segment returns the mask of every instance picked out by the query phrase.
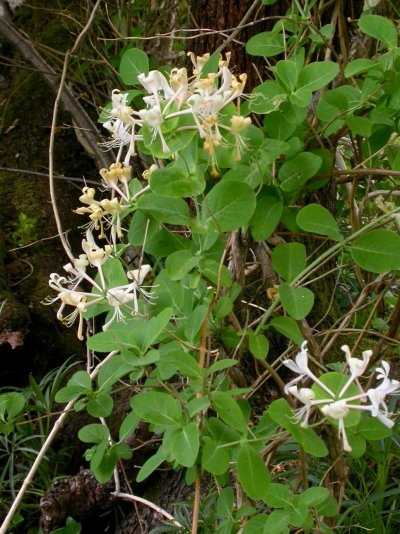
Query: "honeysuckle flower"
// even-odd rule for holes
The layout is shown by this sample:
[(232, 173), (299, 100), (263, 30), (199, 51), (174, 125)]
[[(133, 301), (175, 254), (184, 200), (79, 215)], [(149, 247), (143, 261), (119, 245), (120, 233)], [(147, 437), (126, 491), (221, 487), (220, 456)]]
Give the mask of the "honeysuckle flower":
[[(115, 320), (124, 322), (126, 315), (124, 308), (132, 315), (139, 312), (138, 293), (144, 296), (147, 300), (151, 300), (151, 294), (144, 290), (141, 285), (151, 269), (151, 265), (143, 265), (138, 269), (128, 271), (127, 276), (130, 282), (124, 285), (109, 288), (101, 287), (85, 273), (88, 261), (84, 255), (75, 260), (74, 265), (68, 263), (64, 268), (68, 273), (74, 275), (75, 284), (69, 288), (71, 280), (56, 273), (50, 275), (49, 286), (57, 292), (57, 296), (53, 298), (47, 298), (44, 303), (51, 304), (57, 301), (61, 302), (56, 317), (70, 328), (79, 316), (78, 339), (83, 340), (83, 314), (91, 305), (105, 303), (114, 309), (112, 315), (102, 328), (106, 331)], [(86, 292), (77, 289), (78, 283), (87, 280), (93, 287), (93, 292)], [(68, 315), (64, 316), (63, 312), (66, 306), (74, 308)]]
[(86, 239), (82, 240), (82, 248), (86, 254), (89, 261), (91, 265), (99, 269), (108, 259), (112, 252), (112, 248), (110, 245), (106, 245), (103, 247), (99, 247), (96, 243), (94, 239), (93, 235), (91, 231), (86, 231)]
[(106, 245), (103, 247), (99, 247), (96, 243), (92, 233), (89, 229), (86, 233), (86, 238), (82, 242), (82, 249), (86, 254), (88, 260), (92, 266), (97, 268), (100, 276), (102, 288), (105, 289), (105, 283), (104, 276), (102, 270), (102, 266), (107, 260), (110, 256), (112, 252), (112, 248), (110, 245)]
[[(345, 353), (347, 363), (349, 367), (351, 375), (339, 393), (339, 397), (342, 397), (352, 382), (354, 381), (364, 373), (368, 365), (371, 356), (374, 353), (370, 350), (363, 351), (362, 354), (363, 359), (361, 361), (360, 359), (351, 357), (351, 353), (349, 348), (347, 345), (343, 345), (341, 348)], [(358, 383), (359, 389), (361, 388)]]
[[(383, 360), (380, 367), (376, 369), (377, 374), (377, 378), (381, 380), (381, 382), (376, 388), (371, 388), (367, 391), (367, 395), (371, 403), (371, 415), (380, 419), (388, 427), (388, 421), (392, 422), (388, 418), (388, 409), (385, 400), (386, 396), (396, 392), (400, 389), (400, 382), (389, 378), (390, 367), (389, 363)], [(379, 411), (381, 407), (383, 411)]]
[[(389, 378), (390, 366), (388, 362), (382, 361), (381, 366), (376, 369), (377, 377), (380, 382), (377, 387), (363, 391), (357, 379), (366, 371), (373, 351), (367, 350), (362, 353), (363, 359), (352, 358), (348, 345), (342, 346), (350, 372), (350, 376), (338, 394), (332, 394), (326, 386), (322, 388), (329, 394), (330, 398), (316, 399), (316, 391), (308, 388), (299, 388), (295, 384), (308, 376), (317, 384), (322, 387), (322, 381), (317, 381), (308, 368), (308, 356), (305, 341), (301, 347), (300, 353), (296, 356), (295, 361), (287, 360), (282, 362), (299, 375), (285, 386), (285, 392), (289, 393), (304, 405), (295, 411), (295, 420), (301, 421), (300, 426), (304, 428), (307, 427), (312, 407), (316, 405), (323, 405), (320, 409), (321, 413), (327, 417), (338, 421), (339, 437), (342, 441), (344, 451), (352, 451), (345, 430), (345, 419), (352, 409), (367, 412), (389, 428), (393, 427), (394, 423), (391, 419), (385, 399), (389, 395), (400, 391), (400, 381)], [(347, 397), (343, 397), (352, 382), (357, 382), (360, 393)]]
[(151, 165), (151, 166), (142, 173), (142, 178), (147, 181), (150, 179), (151, 175), (154, 171), (159, 169), (158, 165), (154, 164)]
[(324, 415), (333, 419), (338, 420), (338, 426), (339, 438), (342, 437), (343, 450), (349, 452), (353, 451), (348, 441), (345, 429), (344, 422), (344, 418), (348, 415), (350, 406), (346, 404), (346, 400), (342, 399), (325, 405), (320, 409)]
[(138, 81), (142, 84), (146, 91), (152, 95), (152, 101), (153, 105), (160, 105), (160, 97), (159, 93), (162, 92), (165, 99), (174, 98), (176, 95), (163, 74), (156, 70), (148, 72), (148, 75), (142, 74), (138, 74)]
[(196, 76), (200, 75), (202, 69), (207, 62), (210, 58), (210, 53), (203, 54), (202, 56), (195, 56), (195, 54), (191, 51), (187, 53), (187, 56), (190, 57), (192, 63), (194, 67), (193, 74)]
[(188, 77), (186, 68), (172, 68), (169, 78), (170, 85), (174, 93), (174, 100), (178, 105), (180, 109), (188, 96)]
[(295, 411), (295, 419), (298, 421), (302, 420), (300, 426), (307, 429), (309, 417), (313, 406), (331, 401), (331, 399), (323, 399), (315, 400), (315, 393), (309, 388), (300, 388), (299, 390), (297, 386), (291, 386), (288, 391), (294, 397), (304, 404), (304, 406)]
[(316, 377), (313, 372), (309, 369), (308, 364), (308, 360), (307, 341), (304, 341), (301, 346), (301, 351), (295, 356), (295, 361), (291, 360), (284, 360), (283, 363), (286, 366), (291, 370), (300, 375), (285, 385), (285, 393), (289, 393), (289, 388), (294, 385), (301, 381), (307, 377), (311, 378), (322, 389), (326, 392), (332, 397), (335, 397), (331, 390)]
[(146, 297), (150, 298), (150, 295), (140, 287), (148, 273), (152, 270), (150, 265), (143, 265), (138, 269), (128, 271), (127, 275), (129, 279), (133, 280), (132, 282), (126, 285), (109, 289), (106, 294), (108, 304), (114, 308), (114, 311), (109, 320), (103, 325), (103, 331), (106, 331), (115, 319), (124, 322), (125, 316), (121, 309), (121, 306), (128, 306), (132, 303), (131, 314), (133, 315), (138, 313), (138, 303), (137, 292), (140, 290)]
[[(75, 285), (72, 289), (68, 287), (69, 280), (65, 277), (60, 276), (56, 273), (51, 273), (49, 281), (49, 284), (51, 288), (57, 291), (57, 296), (53, 298), (49, 297), (42, 302), (47, 305), (48, 305), (60, 300), (61, 304), (57, 312), (57, 319), (63, 322), (67, 327), (71, 327), (78, 316), (79, 318), (78, 330), (77, 335), (78, 339), (83, 340), (83, 314), (86, 310), (87, 306), (99, 301), (102, 297), (97, 296), (89, 303), (88, 299), (92, 298), (92, 294), (83, 292), (77, 290)], [(75, 308), (72, 312), (65, 316), (63, 314), (66, 305)]]
[[(102, 168), (99, 172), (102, 178), (103, 183), (107, 189), (111, 189), (117, 193), (120, 197), (127, 201), (129, 200), (129, 193), (128, 184), (131, 179), (131, 174), (132, 168), (123, 164), (119, 162), (119, 163), (112, 163), (109, 169)], [(125, 191), (122, 191), (118, 184), (120, 182), (122, 183)]]
[(231, 123), (230, 132), (234, 135), (236, 148), (235, 160), (238, 161), (241, 159), (241, 153), (244, 148), (246, 148), (246, 144), (240, 135), (240, 132), (247, 128), (251, 123), (251, 117), (233, 116), (231, 119)]
[(160, 109), (158, 105), (154, 105), (151, 109), (143, 109), (139, 111), (139, 115), (145, 125), (147, 125), (153, 132), (153, 138), (155, 138), (157, 134), (160, 138), (162, 144), (163, 152), (169, 152), (169, 148), (162, 133), (161, 129), (161, 125), (164, 121), (164, 119)]

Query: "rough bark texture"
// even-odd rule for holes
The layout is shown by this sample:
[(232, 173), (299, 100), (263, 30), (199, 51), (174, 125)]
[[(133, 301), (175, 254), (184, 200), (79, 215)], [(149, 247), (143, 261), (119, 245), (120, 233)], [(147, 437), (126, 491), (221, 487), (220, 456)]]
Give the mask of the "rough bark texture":
[(77, 521), (85, 521), (88, 517), (92, 517), (91, 522), (92, 532), (96, 532), (96, 528), (93, 518), (103, 514), (112, 507), (112, 500), (111, 494), (113, 487), (113, 481), (107, 484), (100, 484), (89, 470), (86, 469), (81, 471), (75, 476), (69, 479), (63, 479), (55, 481), (51, 487), (42, 498), (40, 503), (41, 517), (41, 526), (44, 534), (49, 534), (56, 529), (65, 525), (65, 521), (68, 516), (72, 517)]
[[(189, 49), (197, 55), (201, 55), (205, 53), (212, 53), (224, 43), (231, 33), (224, 31), (236, 28), (253, 4), (253, 0), (225, 0), (211, 2), (207, 0), (193, 0), (191, 3), (192, 25), (200, 29), (207, 29), (216, 31), (195, 40)], [(235, 74), (245, 72), (248, 76), (246, 88), (246, 92), (250, 92), (253, 87), (261, 83), (260, 75), (263, 79), (266, 64), (263, 59), (246, 55), (244, 45), (253, 35), (271, 28), (276, 21), (278, 16), (285, 12), (288, 5), (287, 0), (272, 6), (262, 6), (260, 2), (247, 21), (247, 25), (235, 36), (235, 40), (226, 47), (222, 53), (232, 52), (231, 65), (235, 67)], [(272, 17), (267, 21), (256, 22), (265, 17)]]

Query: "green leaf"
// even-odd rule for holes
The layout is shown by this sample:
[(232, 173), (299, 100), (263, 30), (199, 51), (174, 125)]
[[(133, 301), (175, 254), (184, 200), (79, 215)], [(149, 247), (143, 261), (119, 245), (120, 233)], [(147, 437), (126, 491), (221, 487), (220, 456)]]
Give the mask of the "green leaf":
[(181, 407), (179, 401), (166, 393), (151, 391), (138, 394), (131, 398), (131, 402), (132, 410), (142, 419), (151, 423), (166, 426), (176, 426), (181, 414)]
[(143, 74), (147, 75), (149, 71), (149, 62), (148, 58), (146, 54), (143, 50), (136, 48), (131, 48), (126, 51), (123, 55), (121, 59), (119, 72), (122, 80), (124, 84), (131, 85), (135, 85), (140, 83), (138, 80), (138, 75)]
[(112, 413), (113, 405), (113, 400), (111, 396), (107, 393), (102, 393), (100, 394), (96, 394), (95, 398), (88, 401), (86, 408), (89, 414), (94, 417), (108, 417)]
[(168, 273), (171, 280), (175, 281), (180, 280), (195, 267), (199, 264), (200, 258), (199, 256), (195, 256), (193, 252), (188, 250), (182, 250), (171, 253), (167, 258), (165, 264)]
[(371, 135), (373, 123), (369, 118), (363, 117), (354, 116), (346, 119), (346, 122), (351, 132), (355, 135), (360, 135), (367, 138)]
[(359, 27), (363, 33), (380, 41), (386, 45), (389, 49), (393, 49), (397, 48), (397, 31), (395, 26), (392, 21), (379, 15), (364, 15), (358, 20)]
[(246, 52), (251, 55), (256, 56), (272, 57), (278, 55), (284, 51), (284, 42), (282, 34), (270, 31), (259, 33), (253, 37), (247, 42), (246, 47)]
[(292, 158), (284, 163), (280, 169), (278, 174), (281, 189), (286, 192), (291, 192), (301, 188), (306, 182), (318, 172), (323, 162), (322, 158), (319, 155), (308, 152), (304, 152), (297, 154)]
[(97, 382), (99, 391), (109, 391), (112, 386), (116, 382), (123, 376), (129, 373), (132, 369), (132, 365), (127, 364), (124, 358), (119, 354), (117, 354), (108, 361), (105, 364), (101, 366), (98, 376)]
[(200, 73), (200, 78), (202, 79), (207, 78), (208, 74), (211, 73), (215, 73), (218, 71), (219, 65), (219, 61), (221, 56), (219, 51), (214, 51), (211, 55), (207, 61), (203, 66)]
[(160, 196), (180, 198), (199, 195), (204, 191), (206, 183), (204, 177), (204, 166), (197, 166), (192, 170), (186, 170), (174, 164), (170, 166), (156, 170), (150, 175), (150, 183), (152, 191)]
[(328, 496), (328, 497), (322, 504), (318, 505), (318, 511), (319, 515), (326, 517), (334, 517), (338, 514), (339, 508), (339, 506), (337, 502), (332, 496)]
[(207, 376), (208, 376), (216, 372), (230, 368), (239, 363), (238, 360), (226, 358), (218, 361), (214, 363), (208, 368), (207, 372)]
[(52, 534), (80, 534), (81, 530), (81, 524), (74, 521), (73, 517), (68, 517), (66, 521), (66, 526), (52, 531)]
[(281, 86), (275, 82), (271, 81), (267, 81), (255, 88), (252, 93), (249, 105), (251, 112), (261, 114), (271, 113), (279, 108), (280, 104), (287, 99), (287, 94)]
[(269, 473), (265, 465), (258, 452), (253, 448), (246, 444), (243, 444), (240, 449), (237, 460), (237, 470), (239, 481), (245, 492), (251, 499), (265, 501), (268, 494), (268, 488), (270, 484), (270, 478)]
[(201, 328), (204, 322), (208, 312), (209, 308), (208, 304), (203, 304), (196, 307), (187, 319), (184, 329), (185, 336), (191, 343), (195, 343), (200, 333)]
[(387, 427), (377, 419), (372, 417), (367, 417), (362, 419), (357, 428), (357, 432), (364, 438), (371, 441), (375, 440), (379, 440), (383, 439), (392, 435), (392, 429)]
[(296, 442), (301, 444), (306, 452), (316, 457), (323, 457), (327, 455), (328, 451), (322, 439), (310, 428), (302, 429), (299, 424), (294, 421), (294, 415), (288, 403), (285, 399), (281, 398), (269, 404), (268, 414), (271, 418), (274, 421), (291, 433)]
[(270, 513), (266, 522), (265, 522), (263, 534), (286, 534), (288, 531), (288, 526), (291, 520), (291, 513), (287, 510), (275, 510)]
[(137, 482), (141, 482), (147, 478), (151, 474), (166, 460), (166, 456), (164, 450), (161, 448), (159, 448), (156, 454), (149, 458), (143, 465), (139, 471), (136, 478)]
[(241, 410), (239, 406), (235, 400), (227, 393), (217, 392), (213, 394), (212, 400), (212, 404), (214, 408), (219, 416), (225, 423), (233, 428), (238, 430), (243, 431), (247, 429), (247, 423)]
[(78, 396), (89, 392), (92, 390), (92, 386), (91, 381), (89, 374), (85, 371), (77, 371), (71, 378), (68, 382), (66, 387), (63, 388), (58, 391), (55, 397), (56, 402), (63, 403), (68, 402)]
[(355, 262), (363, 269), (370, 272), (379, 273), (400, 269), (400, 236), (396, 233), (392, 231), (383, 229), (375, 229), (355, 240), (350, 248), (350, 252)]
[(207, 196), (202, 208), (204, 216), (208, 219), (210, 225), (223, 232), (235, 230), (247, 224), (254, 212), (256, 205), (256, 198), (255, 194), (247, 184), (234, 181), (224, 181), (216, 184)]
[(205, 437), (204, 440), (205, 443), (203, 447), (202, 454), (202, 466), (205, 470), (214, 475), (221, 475), (225, 473), (229, 470), (229, 465), (230, 457), (226, 449), (218, 448), (218, 443), (208, 437)]
[(130, 437), (140, 422), (140, 420), (136, 414), (130, 411), (123, 420), (119, 429), (119, 441), (124, 441)]
[(274, 508), (282, 508), (290, 505), (292, 501), (292, 496), (290, 488), (288, 485), (276, 483), (271, 483), (269, 486), (265, 499), (264, 499), (266, 504)]
[(232, 283), (231, 276), (229, 269), (224, 265), (220, 266), (220, 262), (210, 259), (206, 259), (201, 262), (199, 270), (202, 276), (209, 280), (216, 286), (218, 282), (222, 287), (230, 287)]
[(270, 323), (270, 325), (283, 335), (295, 343), (300, 346), (303, 341), (303, 336), (301, 332), (299, 327), (293, 318), (283, 316), (274, 318)]
[(171, 441), (171, 451), (177, 462), (186, 467), (190, 467), (194, 465), (199, 451), (199, 431), (196, 422), (192, 421), (187, 425), (175, 431)]
[(256, 359), (265, 360), (268, 354), (269, 348), (269, 343), (267, 338), (262, 334), (257, 334), (256, 336), (252, 330), (248, 330), (249, 348), (252, 354)]
[(183, 375), (188, 377), (197, 379), (202, 378), (202, 370), (199, 368), (197, 360), (191, 355), (179, 348), (172, 347), (166, 352), (162, 351), (161, 361), (160, 362), (161, 366), (165, 365), (173, 367), (174, 373), (177, 371)]
[(359, 434), (355, 434), (351, 429), (347, 429), (347, 438), (350, 445), (351, 449), (350, 453), (353, 458), (361, 458), (365, 454), (366, 450), (366, 440)]
[(312, 291), (307, 288), (301, 287), (296, 288), (292, 287), (287, 284), (279, 284), (279, 294), (282, 304), (289, 315), (295, 319), (298, 320), (305, 318), (310, 312), (314, 304), (314, 295)]
[(322, 487), (310, 487), (303, 491), (300, 497), (300, 501), (304, 503), (309, 507), (315, 507), (320, 505), (329, 498), (329, 489)]
[(247, 522), (243, 529), (243, 534), (266, 534), (270, 532), (270, 531), (265, 530), (267, 521), (268, 521), (269, 515), (263, 514), (258, 514)]
[(183, 199), (171, 198), (160, 196), (153, 193), (148, 193), (142, 196), (141, 196), (138, 202), (138, 207), (144, 214), (153, 216), (158, 221), (176, 225), (187, 225), (190, 221), (188, 205)]
[(344, 71), (344, 74), (346, 78), (354, 76), (364, 72), (368, 72), (374, 68), (379, 68), (379, 65), (370, 59), (356, 59), (346, 64)]
[(290, 519), (290, 523), (294, 526), (298, 527), (303, 526), (307, 518), (308, 508), (305, 503), (300, 501), (300, 495), (295, 495), (293, 501), (293, 508)]
[(312, 92), (316, 91), (324, 87), (336, 77), (339, 71), (339, 67), (337, 64), (330, 61), (321, 61), (308, 64), (300, 70), (297, 85), (298, 90), (306, 90)]
[(233, 488), (229, 486), (227, 486), (220, 491), (217, 501), (216, 512), (218, 517), (228, 517), (228, 518), (232, 517), (232, 510), (235, 502), (235, 498)]
[(263, 241), (269, 238), (275, 230), (280, 220), (283, 210), (284, 205), (282, 201), (276, 197), (265, 195), (260, 195), (257, 199), (257, 204), (253, 215), (249, 223), (252, 235), (255, 241)]
[(218, 299), (217, 304), (214, 310), (215, 316), (220, 319), (224, 318), (225, 317), (230, 314), (233, 308), (233, 303), (231, 298), (227, 296), (223, 296)]
[(294, 243), (288, 243), (280, 244), (274, 248), (271, 257), (272, 265), (274, 269), (286, 282), (290, 282), (296, 278), (306, 267), (306, 250), (304, 244), (292, 242)]
[(24, 409), (26, 402), (25, 397), (21, 394), (17, 392), (10, 392), (0, 396), (0, 419), (6, 419), (6, 414), (8, 415), (7, 419), (13, 419)]
[(289, 59), (280, 61), (276, 64), (275, 71), (277, 77), (280, 82), (291, 92), (295, 89), (297, 83), (298, 77), (298, 71), (297, 66), (295, 61)]
[(95, 467), (91, 461), (90, 466), (95, 475), (97, 481), (103, 484), (107, 483), (112, 477), (117, 461), (117, 455), (110, 450), (106, 450), (101, 459)]
[(152, 317), (145, 325), (145, 339), (142, 346), (142, 352), (144, 353), (150, 346), (158, 341), (164, 330), (168, 325), (172, 315), (173, 311), (171, 307), (166, 307), (156, 316)]
[(343, 238), (339, 231), (339, 229), (336, 221), (330, 212), (325, 208), (317, 204), (309, 204), (300, 210), (296, 217), (296, 221), (300, 228), (308, 232), (315, 233), (321, 235), (325, 235), (336, 241), (341, 241)]
[(108, 442), (110, 436), (109, 431), (107, 427), (101, 424), (89, 424), (80, 429), (78, 433), (78, 436), (81, 441), (85, 443), (92, 443), (99, 444), (103, 442)]

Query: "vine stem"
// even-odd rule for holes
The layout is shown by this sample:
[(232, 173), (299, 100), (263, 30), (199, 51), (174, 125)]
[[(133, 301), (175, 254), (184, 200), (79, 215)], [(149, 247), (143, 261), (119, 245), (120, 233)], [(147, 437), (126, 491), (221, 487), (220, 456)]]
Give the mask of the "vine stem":
[[(0, 527), (0, 534), (6, 534), (8, 528), (14, 515), (19, 507), (24, 497), (26, 492), (34, 477), (47, 451), (61, 427), (62, 427), (69, 413), (77, 401), (79, 397), (78, 395), (77, 397), (68, 402), (61, 414), (55, 422), (53, 427), (42, 446), (23, 483), (16, 496), (14, 501), (1, 526)], [(113, 351), (101, 362), (95, 368), (90, 375), (90, 379), (94, 380), (98, 374), (102, 366), (119, 352), (117, 351)]]
[(80, 33), (72, 49), (68, 51), (65, 56), (62, 74), (54, 104), (49, 143), (49, 184), (50, 196), (55, 220), (60, 240), (65, 251), (65, 252), (73, 264), (74, 262), (74, 256), (63, 231), (58, 209), (54, 184), (54, 147), (57, 118), (60, 100), (61, 100), (65, 82), (70, 56), (78, 47), (83, 37), (89, 29), (92, 23), (97, 10), (100, 5), (101, 0), (97, 0), (96, 4), (94, 5), (90, 16), (85, 26)]
[(159, 513), (174, 524), (177, 528), (182, 528), (182, 525), (170, 514), (168, 512), (152, 502), (145, 499), (141, 497), (126, 493), (118, 492), (120, 491), (114, 491), (111, 495), (115, 496), (114, 497), (143, 504)]

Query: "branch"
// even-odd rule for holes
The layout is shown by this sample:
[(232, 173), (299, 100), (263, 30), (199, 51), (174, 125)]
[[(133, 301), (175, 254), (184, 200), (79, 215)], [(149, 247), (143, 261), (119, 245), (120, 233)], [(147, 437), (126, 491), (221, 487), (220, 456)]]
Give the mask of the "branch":
[[(64, 108), (71, 116), (76, 126), (76, 130), (83, 139), (95, 160), (98, 168), (104, 167), (108, 168), (114, 160), (111, 153), (100, 150), (98, 144), (102, 139), (94, 123), (79, 102), (71, 87), (65, 86), (60, 98)], [(36, 68), (42, 75), (46, 82), (53, 91), (57, 92), (60, 78), (59, 74), (47, 63), (34, 47), (32, 41), (21, 34), (18, 30), (6, 16), (0, 16), (0, 33), (18, 50), (20, 54)]]
[(130, 501), (137, 502), (141, 503), (150, 508), (154, 510), (162, 515), (167, 519), (173, 523), (176, 527), (180, 528), (183, 526), (179, 522), (175, 520), (173, 516), (163, 509), (157, 505), (148, 500), (141, 497), (130, 494), (124, 493), (118, 492), (120, 491), (116, 491), (111, 494), (115, 497)]

